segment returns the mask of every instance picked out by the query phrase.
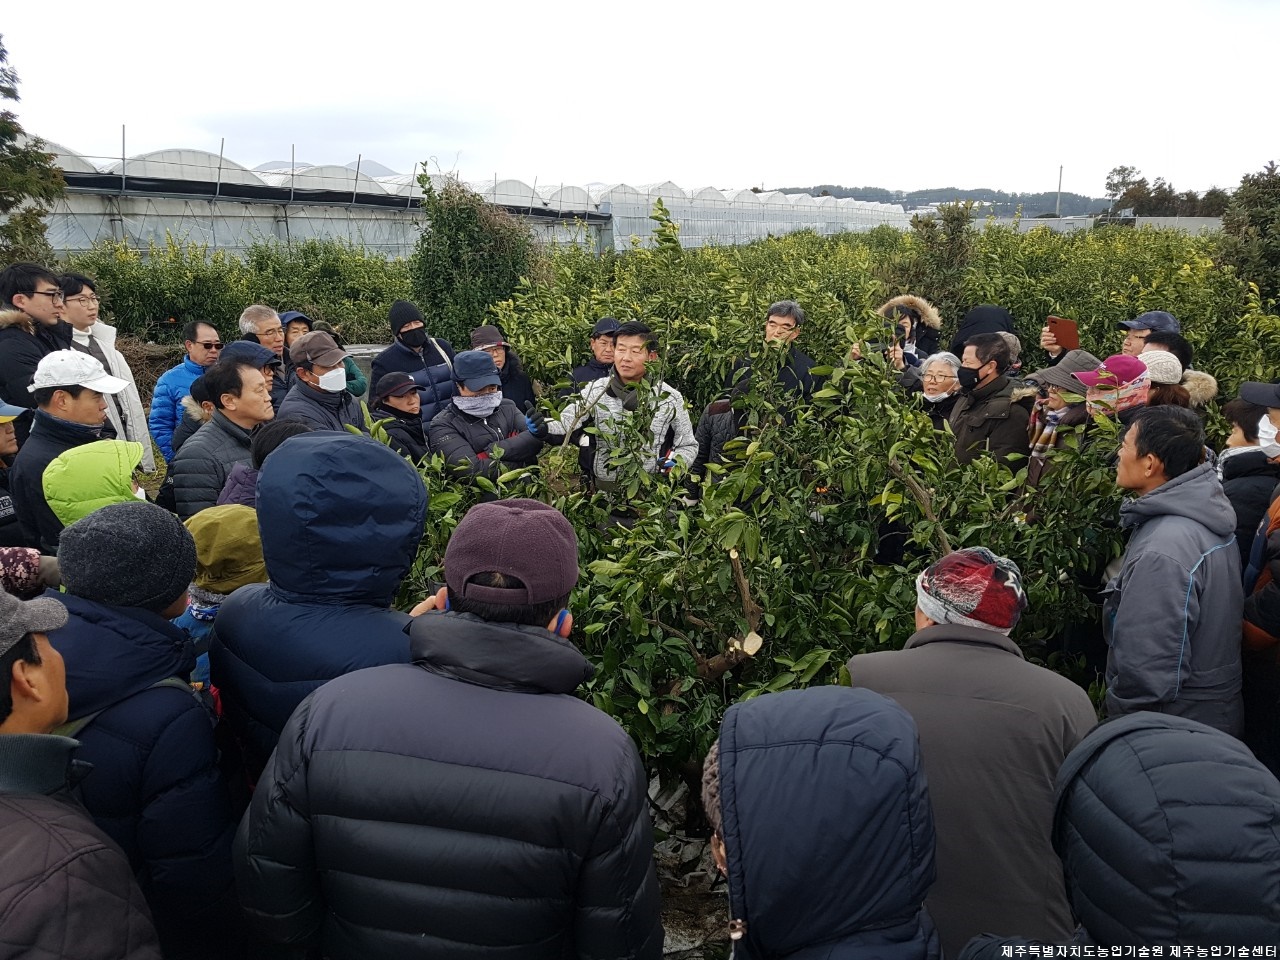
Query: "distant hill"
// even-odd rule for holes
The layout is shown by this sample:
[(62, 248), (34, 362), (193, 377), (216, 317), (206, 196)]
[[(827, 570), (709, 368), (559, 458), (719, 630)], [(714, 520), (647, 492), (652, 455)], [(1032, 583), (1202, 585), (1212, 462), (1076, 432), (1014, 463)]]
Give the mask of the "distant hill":
[[(829, 195), (837, 197), (888, 203), (900, 203), (907, 209), (941, 203), (969, 200), (981, 201), (991, 206), (989, 212), (999, 216), (1013, 216), (1020, 205), (1023, 217), (1032, 218), (1042, 214), (1055, 212), (1056, 192), (1026, 193), (1010, 193), (986, 188), (964, 189), (955, 187), (935, 188), (913, 191), (896, 191), (875, 187), (847, 187), (829, 184), (821, 184), (810, 187), (791, 187), (777, 188), (781, 193), (792, 194)], [(1105, 198), (1093, 198), (1064, 191), (1061, 195), (1061, 216), (1076, 216), (1095, 214), (1110, 208), (1110, 201)]]

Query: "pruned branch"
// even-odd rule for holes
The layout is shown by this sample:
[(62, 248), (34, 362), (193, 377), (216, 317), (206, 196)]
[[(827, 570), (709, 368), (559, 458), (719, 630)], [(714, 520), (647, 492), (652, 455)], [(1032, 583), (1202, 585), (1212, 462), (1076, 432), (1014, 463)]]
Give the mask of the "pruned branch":
[(934, 510), (932, 497), (914, 475), (904, 470), (896, 459), (889, 459), (888, 464), (889, 471), (904, 484), (916, 500), (927, 519), (932, 522), (941, 552), (944, 556), (951, 553), (952, 549), (945, 531)]

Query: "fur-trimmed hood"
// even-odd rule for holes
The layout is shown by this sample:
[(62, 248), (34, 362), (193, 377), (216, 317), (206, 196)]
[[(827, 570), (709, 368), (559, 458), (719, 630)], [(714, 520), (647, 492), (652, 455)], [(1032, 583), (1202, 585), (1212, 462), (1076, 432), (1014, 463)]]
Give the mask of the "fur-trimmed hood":
[(192, 396), (188, 394), (181, 399), (181, 404), (184, 410), (203, 423), (208, 422), (212, 419), (212, 413), (207, 413), (201, 406)]
[(15, 309), (0, 310), (0, 329), (6, 329), (12, 327), (18, 327), (34, 335), (34, 325), (32, 319), (25, 312)]
[(1180, 384), (1188, 391), (1193, 406), (1197, 408), (1203, 408), (1218, 395), (1218, 384), (1215, 378), (1208, 374), (1197, 370), (1186, 370)]
[(942, 323), (942, 319), (937, 309), (928, 301), (920, 297), (912, 295), (902, 295), (893, 298), (880, 306), (877, 310), (878, 315), (888, 318), (892, 310), (897, 307), (905, 307), (913, 310), (919, 314), (921, 322), (926, 326), (934, 330), (940, 330)]

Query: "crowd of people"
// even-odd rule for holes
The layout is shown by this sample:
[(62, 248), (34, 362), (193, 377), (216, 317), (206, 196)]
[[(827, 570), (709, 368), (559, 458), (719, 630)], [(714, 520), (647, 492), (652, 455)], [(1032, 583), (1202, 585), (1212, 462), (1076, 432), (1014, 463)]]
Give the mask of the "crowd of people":
[[(645, 767), (623, 728), (577, 694), (596, 670), (572, 641), (579, 546), (571, 523), (546, 503), (488, 493), (463, 518), (446, 546), (442, 587), (406, 613), (393, 607), (428, 522), (421, 458), (438, 453), (461, 484), (531, 467), (550, 444), (576, 445), (585, 484), (608, 493), (618, 481), (624, 433), (643, 438), (632, 465), (658, 476), (697, 477), (745, 427), (741, 396), (760, 375), (801, 403), (822, 384), (799, 344), (807, 317), (795, 301), (773, 303), (762, 320), (762, 348), (733, 366), (722, 394), (694, 420), (680, 391), (653, 374), (661, 344), (645, 323), (601, 318), (555, 414), (497, 327), (478, 326), (466, 351), (430, 335), (420, 309), (401, 300), (389, 312), (393, 339), (364, 378), (335, 330), (300, 313), (251, 304), (226, 344), (211, 317), (186, 325), (184, 361), (159, 377), (147, 411), (90, 278), (17, 263), (0, 272), (0, 670), (0, 836), (9, 842), (0, 877), (0, 939), (8, 955), (70, 957), (660, 957), (663, 938)], [(1271, 946), (1280, 942), (1280, 533), (1280, 384), (1247, 382), (1222, 409), (1232, 431), (1221, 452), (1208, 448), (1201, 413), (1218, 392), (1168, 312), (1126, 320), (1120, 351), (1103, 359), (1042, 332), (1043, 368), (1027, 372), (1009, 312), (984, 304), (960, 320), (949, 351), (939, 351), (944, 320), (924, 298), (903, 295), (881, 306), (885, 339), (852, 346), (851, 362), (881, 353), (904, 402), (920, 406), (962, 463), (997, 457), (1042, 483), (1065, 446), (1093, 442), (1098, 422), (1112, 417), (1124, 439), (1114, 457), (1127, 547), (1099, 577), (1106, 688), (1103, 723), (1084, 689), (1027, 659), (1011, 635), (1028, 603), (1017, 564), (977, 546), (936, 558), (916, 579), (915, 631), (903, 649), (857, 655), (846, 664), (851, 684), (758, 696), (729, 707), (702, 773), (714, 865), (726, 877), (735, 957), (1008, 958), (1073, 947)], [(153, 469), (153, 443), (167, 469), (154, 503), (138, 481)]]

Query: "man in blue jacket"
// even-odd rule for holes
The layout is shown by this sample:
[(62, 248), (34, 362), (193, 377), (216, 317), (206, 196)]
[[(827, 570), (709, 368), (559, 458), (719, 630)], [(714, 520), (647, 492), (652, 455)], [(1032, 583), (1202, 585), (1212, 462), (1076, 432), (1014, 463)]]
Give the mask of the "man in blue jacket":
[(94, 773), (80, 786), (83, 802), (95, 821), (125, 852), (150, 905), (165, 958), (232, 957), (242, 945), (242, 927), (235, 907), (230, 852), (236, 817), (218, 763), (212, 719), (187, 682), (196, 660), (188, 635), (168, 621), (185, 610), (188, 587), (196, 569), (196, 553), (192, 537), (174, 515), (153, 504), (134, 501), (105, 506), (63, 530), (58, 556), (65, 593), (48, 592), (67, 606), (69, 622), (48, 635), (65, 660), (69, 724), (58, 731), (82, 742), (77, 757), (94, 765)]
[(395, 451), (369, 438), (346, 433), (313, 432), (287, 439), (264, 462), (257, 484), (257, 506), (263, 551), (270, 582), (239, 588), (221, 605), (210, 642), (211, 682), (220, 689), (225, 720), (245, 747), (251, 768), (261, 769), (292, 712), (307, 695), (332, 678), (366, 667), (409, 661), (408, 615), (390, 608), (412, 564), (424, 529), (428, 495), (416, 470)]
[[(444, 562), (448, 586), (423, 604), (408, 631), (412, 660), (340, 676), (308, 697), (290, 719), (237, 838), (238, 893), (251, 919), (268, 940), (339, 960), (363, 958), (518, 957), (522, 960), (659, 960), (663, 945), (645, 773), (633, 742), (614, 720), (574, 694), (594, 669), (569, 638), (573, 620), (566, 608), (579, 574), (574, 528), (557, 510), (538, 501), (515, 499), (478, 505), (466, 514), (449, 541)], [(268, 474), (282, 456), (308, 436), (288, 441), (267, 463)], [(344, 634), (348, 648), (364, 635), (357, 626)]]
[(191, 382), (203, 375), (207, 368), (218, 360), (223, 345), (216, 328), (207, 322), (193, 321), (184, 326), (183, 333), (186, 355), (180, 364), (164, 372), (158, 379), (153, 393), (148, 422), (150, 433), (168, 463), (173, 457), (172, 439), (174, 432), (183, 415), (182, 399), (190, 394)]
[(370, 382), (376, 385), (387, 372), (408, 372), (419, 386), (422, 421), (427, 425), (454, 395), (453, 368), (454, 350), (449, 342), (429, 336), (422, 313), (416, 305), (407, 301), (399, 300), (394, 302), (389, 312), (389, 320), (395, 341), (372, 360)]

